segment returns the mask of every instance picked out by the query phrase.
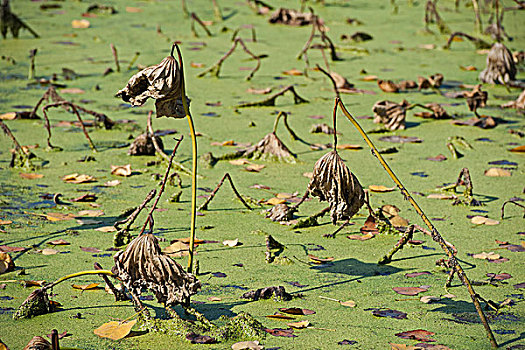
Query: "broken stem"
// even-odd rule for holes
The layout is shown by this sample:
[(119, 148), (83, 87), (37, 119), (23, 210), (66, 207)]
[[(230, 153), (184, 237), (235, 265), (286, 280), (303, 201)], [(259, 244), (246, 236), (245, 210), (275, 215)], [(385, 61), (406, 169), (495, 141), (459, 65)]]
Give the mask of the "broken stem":
[(117, 50), (113, 43), (111, 43), (110, 46), (114, 60), (117, 72), (120, 72), (120, 66), (118, 58)]
[(245, 103), (237, 106), (239, 108), (253, 107), (264, 106), (275, 106), (276, 99), (281, 96), (284, 95), (287, 91), (291, 91), (294, 96), (294, 104), (308, 103), (309, 101), (303, 98), (297, 94), (293, 85), (289, 85), (279, 92), (278, 92), (262, 101)]
[(127, 67), (127, 70), (131, 70), (133, 65), (134, 65), (140, 55), (140, 52), (135, 52), (135, 54), (131, 60), (130, 61)]
[[(332, 84), (337, 98), (340, 98), (340, 94), (335, 81), (329, 72), (328, 72), (322, 68), (317, 64), (316, 67), (317, 69), (327, 76), (330, 80)], [(337, 103), (335, 107), (336, 109), (337, 107)]]
[(70, 274), (60, 278), (54, 282), (50, 283), (40, 288), (44, 291), (53, 287), (69, 279), (81, 276), (88, 275), (101, 275), (101, 274), (109, 276), (115, 276), (112, 271), (108, 270), (89, 270), (85, 271), (82, 271)]
[(203, 28), (206, 33), (207, 36), (210, 37), (213, 35), (211, 33), (204, 23), (197, 15), (196, 13), (192, 12), (190, 16), (191, 16), (191, 28), (192, 34), (196, 37), (198, 37), (198, 35), (195, 29), (195, 22), (196, 22)]
[(182, 55), (177, 43), (174, 43), (178, 56), (179, 64), (181, 72), (181, 90), (183, 107), (188, 121), (192, 144), (192, 165), (191, 210), (190, 237), (188, 264), (188, 271), (192, 273), (193, 266), (195, 243), (196, 210), (197, 184), (197, 143), (194, 125), (185, 96), (185, 84)]
[(32, 49), (29, 51), (30, 55), (29, 54), (30, 61), (30, 65), (28, 75), (28, 80), (33, 80), (35, 77), (35, 58), (38, 50), (36, 49)]
[[(511, 203), (524, 209), (525, 209), (525, 207), (525, 206), (519, 203), (514, 200), (510, 199), (512, 200), (505, 201), (502, 206), (501, 209), (501, 219), (504, 219), (504, 214), (505, 206), (510, 203)], [(524, 219), (525, 217), (525, 210), (524, 211)]]
[(157, 153), (161, 155), (165, 160), (169, 161), (170, 157), (165, 153), (158, 143), (155, 137), (155, 135), (152, 127), (152, 123), (151, 119), (153, 111), (151, 109), (148, 114), (147, 121), (147, 132), (151, 138), (155, 149)]
[(226, 173), (222, 178), (216, 187), (212, 192), (205, 202), (198, 208), (199, 211), (203, 210), (207, 210), (209, 204), (223, 184), (226, 179), (228, 180), (234, 193), (236, 196), (247, 209), (252, 210), (252, 208), (247, 204), (239, 193), (234, 185), (230, 175), (229, 173)]
[(389, 253), (388, 253), (378, 261), (378, 264), (382, 265), (390, 263), (394, 254), (403, 248), (408, 242), (408, 241), (412, 239), (414, 231), (414, 225), (410, 225), (408, 229), (394, 246)]
[(223, 16), (220, 8), (216, 0), (212, 0), (213, 4), (214, 12), (216, 18), (221, 21), (223, 20)]
[(475, 307), (483, 324), (492, 347), (497, 348), (498, 346), (481, 306), (479, 302), (478, 297), (464, 271), (456, 259), (453, 250), (447, 245), (445, 241), (429, 219), (391, 169), (365, 132), (354, 118), (348, 111), (340, 99), (336, 98), (337, 103), (347, 118), (354, 126), (371, 149), (374, 156), (376, 157), (388, 174), (396, 184), (404, 196), (411, 204), (422, 219), (429, 229), (433, 240), (439, 244), (449, 258), (452, 265), (455, 269), (462, 283), (466, 286)]

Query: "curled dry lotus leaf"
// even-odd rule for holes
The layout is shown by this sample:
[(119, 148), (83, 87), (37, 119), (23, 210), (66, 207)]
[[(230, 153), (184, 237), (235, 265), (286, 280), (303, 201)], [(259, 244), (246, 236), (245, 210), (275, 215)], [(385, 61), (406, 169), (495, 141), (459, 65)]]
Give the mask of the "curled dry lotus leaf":
[[(149, 133), (145, 133), (136, 137), (132, 144), (130, 146), (128, 150), (128, 155), (132, 156), (141, 155), (155, 155), (156, 150), (153, 141), (152, 137)], [(163, 144), (161, 138), (157, 136), (153, 136), (161, 149), (163, 149)]]
[(288, 221), (292, 220), (294, 215), (293, 215), (296, 210), (295, 208), (291, 207), (284, 203), (279, 204), (273, 206), (273, 207), (267, 210), (266, 211), (266, 218), (268, 218), (272, 220), (273, 221)]
[(492, 47), (487, 56), (486, 64), (487, 64), (486, 68), (480, 73), (479, 78), (483, 83), (500, 84), (506, 84), (516, 79), (515, 78), (517, 71), (512, 54), (507, 47), (501, 43), (495, 43)]
[(159, 303), (169, 306), (180, 304), (187, 306), (189, 304), (191, 296), (197, 293), (201, 286), (200, 281), (196, 277), (189, 273), (185, 272), (181, 266), (166, 255), (162, 253), (157, 239), (151, 234), (144, 234), (135, 238), (124, 251), (117, 252), (114, 257), (115, 265), (112, 270), (121, 279), (128, 290), (136, 295), (140, 295), (143, 289), (148, 289), (154, 293)]
[(470, 111), (474, 111), (474, 112), (478, 109), (476, 108), (481, 108), (485, 107), (487, 99), (488, 99), (488, 94), (486, 91), (482, 91), (481, 88), (481, 84), (477, 84), (472, 91), (467, 91), (463, 92), (463, 94), (467, 101), (467, 105), (468, 105)]
[(501, 107), (504, 108), (508, 108), (525, 109), (525, 89), (524, 89), (515, 101), (512, 101), (502, 105)]
[(331, 151), (319, 159), (314, 167), (313, 176), (308, 186), (308, 190), (311, 195), (317, 197), (322, 201), (328, 201), (330, 207), (331, 219), (334, 224), (339, 220), (345, 220), (349, 219), (357, 213), (364, 203), (364, 191), (357, 178), (351, 172), (340, 157), (336, 151)]
[(312, 24), (315, 20), (315, 15), (312, 13), (303, 13), (296, 10), (285, 8), (280, 8), (274, 12), (271, 16), (269, 20), (270, 23), (276, 23), (288, 25), (293, 26), (303, 26)]
[(40, 288), (33, 291), (26, 299), (16, 311), (13, 316), (13, 319), (17, 320), (18, 319), (29, 318), (40, 315), (46, 314), (54, 311), (54, 306), (51, 304), (46, 291)]
[(49, 342), (44, 338), (40, 336), (36, 336), (31, 339), (31, 341), (22, 349), (25, 350), (52, 350), (52, 344)]
[(281, 161), (291, 163), (296, 163), (296, 157), (277, 136), (275, 133), (269, 133), (261, 140), (258, 143), (243, 150), (239, 151), (238, 155), (241, 157), (244, 157), (252, 159), (264, 159)]
[(186, 115), (182, 104), (181, 77), (181, 71), (177, 62), (173, 56), (168, 56), (162, 60), (159, 64), (148, 67), (134, 75), (130, 78), (125, 88), (117, 92), (116, 97), (121, 97), (123, 101), (129, 102), (134, 106), (141, 106), (146, 102), (148, 98), (152, 98), (156, 100), (156, 113), (158, 118), (163, 116), (177, 118), (182, 118)]
[(404, 130), (405, 128), (406, 109), (409, 104), (405, 99), (400, 104), (390, 101), (385, 100), (376, 102), (372, 109), (374, 113), (374, 123), (379, 123), (384, 125), (388, 129), (393, 131), (396, 130)]

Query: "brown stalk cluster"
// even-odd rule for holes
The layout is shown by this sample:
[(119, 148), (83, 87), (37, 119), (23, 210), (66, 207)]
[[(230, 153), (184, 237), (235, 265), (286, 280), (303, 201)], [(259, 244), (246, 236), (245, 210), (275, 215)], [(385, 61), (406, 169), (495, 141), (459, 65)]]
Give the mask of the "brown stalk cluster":
[(390, 101), (385, 100), (383, 101), (379, 101), (375, 103), (372, 109), (374, 113), (374, 123), (382, 124), (388, 129), (393, 131), (396, 130), (405, 130), (405, 121), (407, 108), (411, 105), (404, 99), (400, 104)]

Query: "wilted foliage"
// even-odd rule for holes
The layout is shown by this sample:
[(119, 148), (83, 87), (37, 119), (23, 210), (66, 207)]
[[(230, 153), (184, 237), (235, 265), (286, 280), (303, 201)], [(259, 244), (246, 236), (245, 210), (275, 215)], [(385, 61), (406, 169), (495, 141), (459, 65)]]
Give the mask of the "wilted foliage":
[(516, 79), (515, 78), (517, 71), (512, 54), (508, 48), (501, 43), (495, 43), (490, 50), (487, 56), (486, 64), (487, 64), (486, 68), (480, 73), (479, 78), (483, 83), (500, 84), (506, 84)]
[(376, 102), (372, 109), (374, 113), (374, 123), (379, 123), (384, 125), (387, 129), (392, 130), (405, 130), (405, 124), (406, 110), (409, 104), (405, 99), (400, 104), (390, 101), (382, 101)]

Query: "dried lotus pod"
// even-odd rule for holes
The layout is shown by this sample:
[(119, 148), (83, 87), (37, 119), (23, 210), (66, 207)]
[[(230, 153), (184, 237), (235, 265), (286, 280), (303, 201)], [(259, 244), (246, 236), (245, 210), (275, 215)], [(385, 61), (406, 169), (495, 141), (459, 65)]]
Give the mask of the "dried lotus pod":
[(487, 56), (486, 67), (479, 75), (480, 82), (495, 84), (506, 84), (514, 80), (517, 72), (514, 60), (512, 54), (507, 47), (501, 43), (495, 43), (490, 50)]
[(399, 87), (393, 82), (390, 80), (382, 80), (378, 79), (377, 82), (378, 86), (382, 91), (387, 92), (397, 93), (399, 91)]
[(112, 270), (123, 283), (130, 292), (136, 296), (141, 294), (143, 289), (147, 289), (154, 293), (159, 303), (165, 304), (167, 306), (173, 306), (179, 304), (185, 306), (189, 305), (191, 296), (197, 293), (201, 286), (200, 281), (196, 277), (189, 273), (185, 272), (183, 268), (176, 262), (161, 252), (160, 246), (156, 237), (151, 234), (142, 234), (135, 238), (124, 251), (117, 252), (114, 257), (115, 265)]
[(261, 140), (256, 144), (247, 148), (236, 153), (236, 156), (242, 157), (246, 157), (252, 159), (266, 159), (282, 161), (290, 163), (296, 163), (296, 157), (277, 136), (274, 132), (268, 134)]
[(469, 110), (473, 112), (477, 115), (477, 109), (485, 107), (488, 96), (487, 92), (481, 90), (481, 84), (477, 84), (472, 91), (467, 91), (463, 92), (463, 95), (466, 99)]
[(320, 201), (328, 201), (330, 208), (331, 219), (334, 224), (339, 220), (348, 220), (358, 212), (364, 203), (364, 191), (357, 178), (351, 172), (335, 150), (326, 154), (317, 161), (314, 167), (313, 176), (308, 186), (308, 190), (311, 195), (319, 198)]
[(405, 130), (405, 124), (406, 110), (409, 104), (405, 99), (400, 104), (390, 101), (385, 100), (383, 101), (376, 102), (372, 109), (374, 113), (374, 123), (379, 123), (384, 125), (388, 129), (393, 131), (396, 130)]
[[(155, 155), (155, 151), (156, 152), (152, 137), (149, 133), (145, 133), (136, 137), (132, 144), (130, 146), (128, 150), (128, 155), (134, 156), (139, 155)], [(163, 149), (163, 144), (161, 138), (157, 136), (153, 136), (161, 149)]]
[(171, 55), (163, 59), (159, 64), (147, 67), (131, 77), (128, 82), (125, 88), (117, 92), (116, 97), (121, 97), (123, 101), (129, 102), (134, 106), (143, 106), (149, 97), (156, 100), (156, 117), (164, 117), (183, 118), (187, 115), (185, 114), (182, 102), (181, 79), (183, 79), (179, 65), (173, 55), (173, 50)]
[(22, 349), (25, 350), (53, 350), (52, 346), (53, 345), (49, 342), (44, 338), (40, 336), (36, 336), (31, 339), (31, 341)]

